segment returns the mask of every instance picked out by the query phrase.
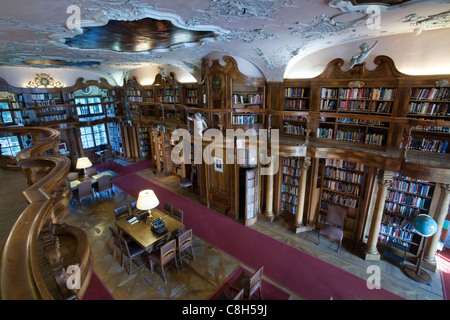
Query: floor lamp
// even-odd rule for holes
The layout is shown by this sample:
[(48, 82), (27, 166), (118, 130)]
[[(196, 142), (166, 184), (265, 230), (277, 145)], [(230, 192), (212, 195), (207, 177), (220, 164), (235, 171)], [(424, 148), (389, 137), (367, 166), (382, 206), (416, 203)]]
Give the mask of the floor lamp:
[(80, 157), (82, 158), (78, 158), (77, 161), (76, 168), (79, 169), (84, 169), (84, 180), (87, 180), (86, 172), (86, 168), (88, 168), (92, 166), (92, 164), (89, 159), (88, 157)]
[(423, 245), (419, 257), (418, 257), (416, 265), (403, 265), (403, 272), (410, 278), (417, 282), (425, 283), (427, 284), (431, 283), (431, 276), (424, 270), (420, 267), (422, 262), (426, 245), (427, 238), (433, 236), (437, 231), (437, 223), (428, 215), (424, 214), (420, 214), (413, 221), (415, 232), (424, 237)]
[(148, 217), (152, 219), (151, 210), (159, 205), (159, 201), (155, 194), (153, 190), (147, 189), (148, 190), (143, 190), (139, 193), (137, 202), (136, 207), (137, 209), (142, 210), (148, 210)]

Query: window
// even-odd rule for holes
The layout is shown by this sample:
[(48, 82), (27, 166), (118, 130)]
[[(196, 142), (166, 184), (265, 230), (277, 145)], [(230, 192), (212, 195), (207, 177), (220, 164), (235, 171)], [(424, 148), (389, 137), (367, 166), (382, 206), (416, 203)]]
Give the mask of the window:
[(105, 124), (99, 124), (92, 127), (80, 127), (81, 141), (82, 141), (83, 149), (87, 149), (91, 148), (108, 143)]
[(1, 150), (3, 155), (8, 155), (15, 156), (21, 149), (21, 148), (18, 137), (16, 136), (11, 136), (9, 137), (2, 137), (0, 138)]
[(10, 111), (7, 109), (10, 109), (9, 103), (7, 102), (0, 102), (0, 109), (5, 109), (9, 111), (2, 111), (1, 112), (1, 116), (0, 120), (5, 123), (11, 123), (13, 122), (13, 118)]

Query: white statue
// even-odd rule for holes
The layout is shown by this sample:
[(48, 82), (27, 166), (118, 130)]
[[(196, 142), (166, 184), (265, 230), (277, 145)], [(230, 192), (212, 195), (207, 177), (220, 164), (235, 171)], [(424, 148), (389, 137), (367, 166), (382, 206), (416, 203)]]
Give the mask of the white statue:
[(359, 47), (361, 50), (357, 55), (353, 56), (351, 60), (350, 61), (351, 64), (350, 69), (354, 67), (355, 65), (360, 64), (364, 61), (377, 44), (378, 42), (377, 40), (373, 46), (369, 48), (369, 45), (366, 43), (364, 43)]
[(205, 129), (207, 129), (207, 124), (205, 120), (202, 116), (201, 113), (198, 112), (194, 114), (194, 118), (188, 117), (186, 118), (190, 121), (193, 121), (194, 125), (194, 138), (197, 134), (200, 138), (202, 138), (202, 134)]

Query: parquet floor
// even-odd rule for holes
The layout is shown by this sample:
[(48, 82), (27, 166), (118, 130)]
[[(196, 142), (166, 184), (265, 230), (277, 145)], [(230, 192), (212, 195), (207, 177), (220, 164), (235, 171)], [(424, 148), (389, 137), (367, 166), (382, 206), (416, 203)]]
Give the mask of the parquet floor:
[[(113, 210), (115, 206), (135, 200), (115, 186), (114, 193), (85, 203), (83, 207), (74, 206), (62, 222), (80, 227), (87, 233), (94, 259), (94, 269), (116, 299), (130, 300), (149, 299), (178, 299), (182, 300), (197, 299), (201, 300), (208, 299), (222, 284), (225, 280), (241, 263), (198, 237), (194, 237), (195, 262), (186, 257), (183, 268), (178, 273), (174, 266), (169, 266), (166, 273), (168, 281), (164, 283), (158, 268), (153, 273), (149, 270), (148, 265), (144, 265), (130, 276), (120, 265), (118, 258), (113, 256), (113, 246), (108, 228), (114, 225)], [(364, 278), (368, 278), (367, 267), (372, 264), (378, 264), (382, 272), (381, 286), (407, 299), (418, 300), (443, 300), (442, 288), (439, 271), (431, 273), (433, 280), (432, 285), (424, 285), (416, 283), (405, 276), (398, 266), (387, 261), (372, 262), (363, 260), (351, 244), (345, 243), (339, 253), (335, 253), (335, 244), (324, 240), (320, 246), (317, 245), (317, 232), (313, 231), (297, 234), (289, 231), (289, 224), (282, 218), (278, 218), (272, 223), (259, 221), (251, 227), (270, 236)], [(21, 196), (20, 191), (26, 188), (26, 180), (21, 172), (13, 172), (0, 169), (0, 189), (2, 196), (0, 200), (0, 237), (2, 245), (15, 218), (27, 204)], [(137, 174), (179, 194), (178, 179), (171, 177), (155, 178), (150, 170), (144, 170)], [(180, 194), (198, 202), (198, 197), (185, 190)], [(303, 299), (283, 288), (281, 288), (291, 294), (291, 300)]]

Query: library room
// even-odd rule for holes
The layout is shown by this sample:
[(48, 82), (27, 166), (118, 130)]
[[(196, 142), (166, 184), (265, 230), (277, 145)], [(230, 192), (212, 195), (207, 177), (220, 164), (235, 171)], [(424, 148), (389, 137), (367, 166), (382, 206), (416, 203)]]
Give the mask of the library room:
[(243, 300), (290, 301), (282, 304), (259, 302), (254, 312), (272, 314), (304, 300), (450, 300), (450, 146), (450, 61), (444, 53), (450, 50), (450, 4), (442, 1), (367, 1), (345, 0), (235, 1), (231, 0), (180, 2), (79, 0), (73, 3), (45, 0), (30, 4), (17, 0), (2, 11), (0, 42), (0, 245), (0, 300), (139, 300), (178, 301), (169, 313), (197, 312), (195, 300)]

